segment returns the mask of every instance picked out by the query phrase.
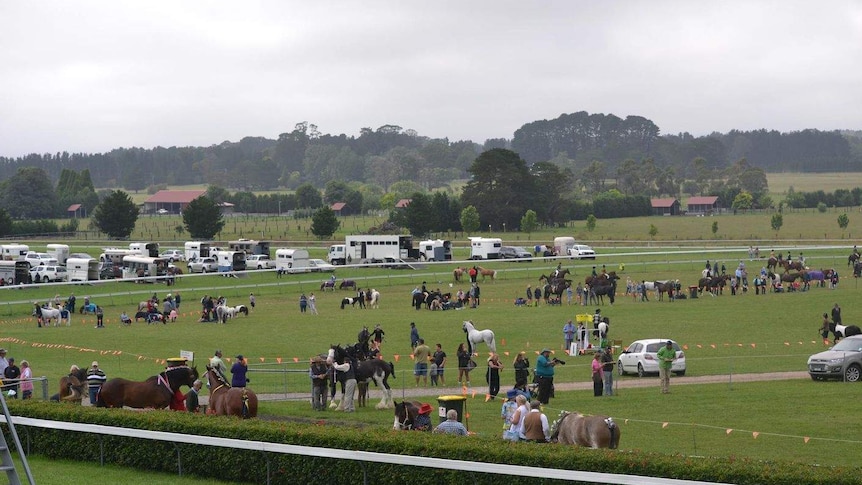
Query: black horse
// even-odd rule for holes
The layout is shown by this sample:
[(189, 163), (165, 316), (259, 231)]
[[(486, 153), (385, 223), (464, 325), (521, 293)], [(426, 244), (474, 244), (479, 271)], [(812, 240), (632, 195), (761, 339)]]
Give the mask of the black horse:
[(388, 378), (394, 374), (394, 365), (381, 359), (373, 358), (365, 361), (366, 355), (362, 353), (360, 344), (356, 344), (345, 348), (338, 345), (332, 345), (331, 349), (333, 353), (333, 360), (338, 363), (343, 363), (349, 359), (354, 367), (354, 371), (357, 382), (366, 382), (371, 379), (377, 386), (383, 388), (384, 395), (381, 401), (376, 407), (380, 409), (392, 408), (393, 404), (390, 385), (388, 383)]

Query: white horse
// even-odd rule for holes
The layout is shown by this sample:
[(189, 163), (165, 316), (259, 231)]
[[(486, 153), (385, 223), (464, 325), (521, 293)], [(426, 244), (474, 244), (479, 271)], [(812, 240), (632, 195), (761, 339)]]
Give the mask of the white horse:
[(46, 327), (49, 326), (50, 320), (55, 319), (54, 326), (59, 326), (61, 315), (61, 309), (50, 308), (42, 308), (41, 310), (43, 323)]
[(471, 356), (474, 352), (474, 344), (478, 344), (482, 342), (485, 342), (491, 352), (496, 354), (496, 344), (493, 330), (487, 329), (480, 331), (476, 330), (472, 322), (470, 321), (464, 321), (462, 327), (467, 336), (468, 350)]
[(607, 322), (602, 321), (598, 325), (598, 331), (599, 337), (603, 339), (607, 337), (609, 326)]
[(370, 302), (368, 306), (372, 308), (379, 308), (379, 302), (380, 294), (376, 289), (372, 289), (371, 292), (371, 297)]
[(234, 308), (223, 305), (219, 305), (215, 307), (215, 311), (218, 321), (223, 324), (227, 323), (227, 320), (232, 317), (231, 312)]

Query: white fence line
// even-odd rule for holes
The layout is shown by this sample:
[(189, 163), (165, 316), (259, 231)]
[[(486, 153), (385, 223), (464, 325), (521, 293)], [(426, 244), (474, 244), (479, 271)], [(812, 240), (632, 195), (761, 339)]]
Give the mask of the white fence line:
[[(163, 441), (274, 453), (391, 464), (395, 465), (412, 466), (524, 477), (565, 480), (592, 483), (631, 485), (715, 485), (719, 482), (688, 481), (675, 479), (543, 468), (404, 455), (397, 455), (363, 451), (324, 448), (225, 438), (126, 428), (92, 424), (74, 423), (13, 416), (13, 421), (16, 426), (26, 426), (62, 430)], [(5, 416), (0, 415), (0, 422), (6, 423)]]

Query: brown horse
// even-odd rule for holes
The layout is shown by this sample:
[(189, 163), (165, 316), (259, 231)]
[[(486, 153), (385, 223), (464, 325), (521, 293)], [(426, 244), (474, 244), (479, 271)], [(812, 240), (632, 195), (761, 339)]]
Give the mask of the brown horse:
[(585, 277), (585, 284), (593, 287), (613, 284), (613, 282), (620, 279), (617, 275), (615, 271), (611, 271), (606, 274), (600, 274), (594, 278), (592, 275)]
[(455, 282), (460, 282), (463, 276), (467, 270), (466, 268), (458, 267), (456, 267), (453, 271), (453, 277)]
[(66, 376), (61, 377), (59, 381), (59, 392), (56, 399), (62, 402), (73, 402), (81, 405), (85, 390), (86, 372), (74, 364), (70, 369), (70, 373)]
[(607, 448), (614, 449), (618, 448), (620, 436), (620, 430), (612, 418), (605, 416), (585, 416), (577, 412), (573, 413), (562, 411), (553, 429), (550, 441), (565, 444), (594, 448)]
[(209, 394), (208, 414), (235, 416), (245, 419), (257, 417), (258, 403), (258, 398), (252, 389), (232, 387), (221, 373), (207, 365), (207, 375)]
[(718, 293), (722, 290), (726, 283), (730, 279), (730, 275), (720, 275), (720, 276), (708, 278), (701, 278), (698, 283), (698, 291), (701, 292), (705, 289), (712, 293), (714, 295)]
[(783, 269), (784, 267), (785, 272), (789, 272), (790, 270), (801, 271), (805, 269), (804, 265), (798, 261), (788, 261), (786, 260), (782, 262)]
[(767, 262), (767, 269), (770, 271), (774, 271), (776, 270), (779, 263), (779, 260), (775, 257), (770, 257)]
[(848, 258), (848, 262), (847, 265), (850, 266), (854, 265), (860, 258), (860, 254), (855, 252), (852, 252)]
[(153, 376), (142, 382), (132, 381), (121, 378), (110, 379), (100, 389), (97, 400), (97, 406), (116, 408), (122, 407), (163, 409), (169, 406), (173, 397), (183, 385), (190, 387), (198, 377), (198, 372), (196, 368), (183, 365), (168, 368), (157, 376)]
[(488, 277), (490, 277), (492, 281), (496, 279), (497, 272), (496, 270), (488, 269), (481, 267), (477, 268), (483, 279), (483, 281)]
[(679, 280), (669, 280), (664, 282), (658, 281), (655, 282), (655, 288), (658, 295), (658, 300), (662, 301), (665, 293), (666, 295), (666, 292), (669, 296), (673, 293), (678, 292), (680, 287)]

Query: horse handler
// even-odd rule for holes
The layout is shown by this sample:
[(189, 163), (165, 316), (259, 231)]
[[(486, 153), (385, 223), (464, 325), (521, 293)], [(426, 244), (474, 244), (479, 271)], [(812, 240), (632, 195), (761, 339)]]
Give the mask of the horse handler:
[(558, 361), (556, 359), (552, 360), (550, 358), (551, 349), (545, 347), (537, 359), (537, 366), (535, 372), (538, 382), (538, 400), (543, 404), (548, 404), (552, 392), (555, 367)]

